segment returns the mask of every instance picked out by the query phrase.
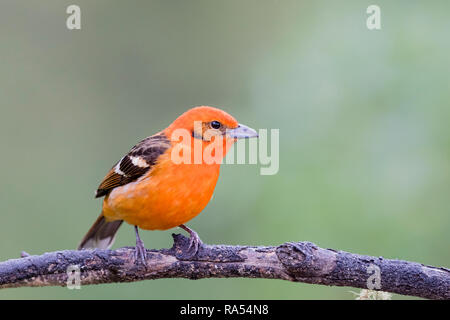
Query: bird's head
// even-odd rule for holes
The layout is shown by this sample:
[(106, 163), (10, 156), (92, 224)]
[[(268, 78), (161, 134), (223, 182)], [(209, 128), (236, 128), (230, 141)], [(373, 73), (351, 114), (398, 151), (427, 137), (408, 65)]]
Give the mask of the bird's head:
[(164, 132), (172, 141), (171, 137), (176, 136), (175, 140), (179, 140), (180, 134), (184, 131), (189, 134), (189, 141), (183, 141), (192, 144), (196, 141), (201, 141), (203, 148), (215, 142), (216, 137), (222, 139), (225, 149), (222, 156), (224, 156), (230, 147), (237, 139), (241, 139), (254, 137), (258, 137), (257, 132), (253, 129), (238, 123), (236, 119), (224, 111), (217, 108), (206, 106), (200, 106), (191, 109), (179, 116)]
[(199, 139), (206, 142), (211, 141), (214, 136), (221, 136), (228, 139), (236, 139), (256, 137), (258, 136), (256, 131), (244, 125), (238, 123), (234, 117), (224, 111), (217, 108), (206, 106), (201, 106), (190, 109), (181, 115), (166, 129), (165, 133), (170, 135), (175, 129), (184, 129), (190, 132), (193, 138)]

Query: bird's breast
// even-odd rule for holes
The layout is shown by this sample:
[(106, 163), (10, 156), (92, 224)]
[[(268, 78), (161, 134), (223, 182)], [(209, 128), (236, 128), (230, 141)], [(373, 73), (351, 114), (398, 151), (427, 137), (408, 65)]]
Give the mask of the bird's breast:
[(109, 195), (104, 199), (103, 213), (108, 220), (124, 220), (130, 224), (138, 226), (143, 229), (154, 230), (166, 230), (185, 223), (195, 217), (205, 208), (212, 196), (219, 175), (220, 165), (214, 164), (210, 165), (200, 164), (175, 164), (168, 158), (162, 158), (159, 163), (140, 179), (123, 186), (113, 189)]

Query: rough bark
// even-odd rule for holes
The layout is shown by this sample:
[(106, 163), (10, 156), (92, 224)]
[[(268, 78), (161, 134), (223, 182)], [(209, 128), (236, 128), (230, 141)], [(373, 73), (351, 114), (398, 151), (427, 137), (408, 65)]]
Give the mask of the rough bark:
[[(247, 278), (266, 278), (335, 286), (344, 286), (360, 288), (366, 288), (431, 299), (450, 299), (450, 269), (439, 268), (412, 262), (374, 257), (321, 248), (309, 242), (285, 243), (276, 247), (211, 245), (202, 245), (195, 259), (188, 259), (183, 256), (189, 242), (187, 238), (181, 235), (174, 235), (174, 245), (171, 249), (147, 250), (147, 262), (145, 266), (134, 261), (134, 248), (128, 247), (112, 250), (92, 250), (52, 252), (37, 256), (30, 256), (23, 252), (22, 258), (0, 262), (0, 288), (51, 286), (66, 286), (68, 278), (68, 267), (74, 265), (79, 266), (81, 285), (140, 281), (148, 279), (173, 278), (186, 278), (190, 279), (238, 277)], [(373, 281), (378, 271), (380, 282)]]

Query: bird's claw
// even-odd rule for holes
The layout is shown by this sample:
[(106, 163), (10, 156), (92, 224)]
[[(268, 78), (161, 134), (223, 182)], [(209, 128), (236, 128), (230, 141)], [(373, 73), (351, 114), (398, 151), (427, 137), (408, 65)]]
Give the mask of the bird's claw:
[(193, 232), (190, 237), (189, 245), (187, 250), (188, 252), (192, 251), (192, 256), (194, 256), (198, 254), (199, 248), (202, 244), (202, 242), (200, 238), (197, 233)]
[(146, 265), (147, 252), (143, 242), (140, 240), (139, 239), (136, 243), (135, 251), (134, 252), (135, 264), (137, 264), (141, 263), (144, 265)]
[(187, 260), (191, 260), (197, 257), (199, 250), (203, 243), (197, 233), (191, 229), (183, 225), (179, 227), (181, 227), (190, 234), (189, 243), (188, 247), (186, 251), (182, 252), (181, 256), (182, 258)]

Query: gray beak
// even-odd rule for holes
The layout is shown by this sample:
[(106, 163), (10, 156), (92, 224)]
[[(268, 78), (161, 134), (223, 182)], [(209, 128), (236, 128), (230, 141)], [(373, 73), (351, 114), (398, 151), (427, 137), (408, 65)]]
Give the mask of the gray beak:
[(226, 131), (226, 135), (232, 138), (240, 139), (245, 138), (247, 138), (258, 137), (258, 133), (253, 129), (242, 124), (239, 124), (237, 128), (231, 129), (227, 129)]

